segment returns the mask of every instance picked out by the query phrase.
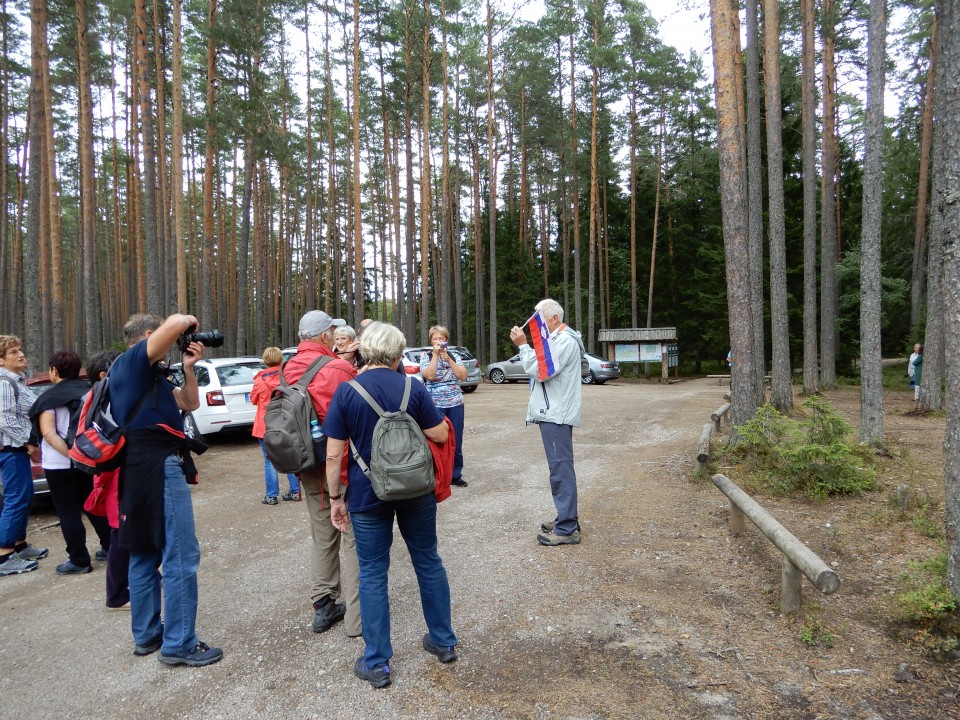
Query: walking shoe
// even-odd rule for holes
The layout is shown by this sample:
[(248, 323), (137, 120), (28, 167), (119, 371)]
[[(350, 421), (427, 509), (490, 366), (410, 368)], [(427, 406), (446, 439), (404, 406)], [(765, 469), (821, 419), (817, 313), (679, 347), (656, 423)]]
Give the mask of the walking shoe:
[(458, 655), (454, 647), (446, 647), (437, 645), (428, 632), (423, 637), (423, 648), (428, 652), (434, 655), (444, 664), (458, 660)]
[(192, 667), (210, 665), (222, 659), (223, 655), (222, 649), (209, 647), (203, 642), (199, 642), (196, 646), (190, 649), (172, 653), (167, 653), (161, 652), (159, 656), (160, 662), (173, 666), (176, 665), (186, 665)]
[(261, 502), (266, 505), (278, 505), (278, 501), (277, 497), (273, 496), (265, 496)]
[(98, 561), (106, 561), (108, 558), (108, 551), (102, 548), (97, 550), (95, 554), (95, 559)]
[(356, 661), (354, 671), (356, 676), (361, 679), (369, 682), (373, 688), (378, 689), (385, 688), (391, 684), (390, 671), (389, 665), (385, 663), (378, 665), (368, 669), (362, 656)]
[(454, 478), (451, 480), (451, 484), (460, 487), (467, 487), (468, 483), (462, 478)]
[(316, 634), (325, 632), (344, 617), (345, 613), (345, 604), (341, 603), (335, 603), (328, 594), (313, 604), (315, 611), (315, 615), (313, 623), (313, 630)]
[(26, 560), (19, 556), (18, 552), (13, 552), (4, 562), (0, 563), (0, 576), (20, 574), (35, 570), (39, 567), (39, 563), (34, 560)]
[(80, 566), (76, 565), (69, 560), (55, 567), (58, 575), (85, 574), (92, 572), (92, 566)]
[(129, 601), (124, 604), (120, 606), (106, 606), (108, 611), (114, 612), (115, 611), (130, 611), (130, 603)]
[(39, 560), (47, 557), (49, 553), (48, 548), (39, 548), (28, 543), (25, 547), (16, 551), (20, 558), (26, 561)]
[(537, 539), (541, 545), (550, 546), (555, 546), (569, 544), (580, 544), (580, 532), (576, 530), (569, 535), (558, 535), (552, 532), (542, 533), (538, 534)]
[(146, 656), (160, 649), (162, 642), (162, 634), (142, 645), (139, 644), (135, 645), (134, 654), (136, 656)]
[(300, 492), (296, 492), (290, 491), (282, 495), (282, 499), (285, 501), (290, 501), (301, 502), (301, 496)]
[[(552, 533), (554, 528), (554, 521), (547, 521), (542, 523), (540, 528), (542, 533)], [(577, 523), (576, 529), (578, 532), (581, 530), (578, 520)]]

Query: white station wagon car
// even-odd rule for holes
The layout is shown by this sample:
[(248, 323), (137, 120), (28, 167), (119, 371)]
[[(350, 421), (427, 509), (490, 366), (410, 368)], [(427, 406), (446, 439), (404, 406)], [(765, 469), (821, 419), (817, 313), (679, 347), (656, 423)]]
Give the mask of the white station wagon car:
[[(243, 429), (250, 430), (253, 425), (256, 408), (250, 401), (254, 375), (264, 367), (259, 357), (243, 357), (203, 359), (195, 364), (200, 400), (200, 408), (184, 415), (185, 432), (192, 437), (217, 433), (224, 430)], [(182, 369), (179, 363), (172, 368), (176, 371), (174, 382), (181, 386), (183, 381)]]

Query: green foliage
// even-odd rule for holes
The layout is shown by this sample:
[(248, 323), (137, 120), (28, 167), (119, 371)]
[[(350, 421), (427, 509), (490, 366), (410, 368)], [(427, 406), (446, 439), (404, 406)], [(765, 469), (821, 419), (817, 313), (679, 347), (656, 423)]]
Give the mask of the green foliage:
[(801, 627), (799, 635), (801, 641), (811, 647), (822, 645), (828, 648), (834, 647), (834, 636), (826, 628), (822, 620), (814, 618), (807, 618)]
[(768, 403), (760, 408), (754, 418), (737, 428), (738, 442), (726, 452), (728, 458), (742, 464), (749, 479), (778, 494), (804, 494), (817, 497), (839, 494), (853, 494), (873, 489), (875, 474), (871, 466), (869, 449), (852, 441), (852, 428), (845, 420), (834, 412), (826, 401), (815, 395), (804, 401), (807, 416), (799, 420), (783, 415)]
[(960, 650), (960, 622), (957, 599), (953, 597), (946, 583), (947, 557), (945, 550), (923, 561), (909, 563), (908, 570), (897, 579), (903, 591), (897, 597), (900, 619), (917, 630), (911, 639), (940, 660), (955, 660)]

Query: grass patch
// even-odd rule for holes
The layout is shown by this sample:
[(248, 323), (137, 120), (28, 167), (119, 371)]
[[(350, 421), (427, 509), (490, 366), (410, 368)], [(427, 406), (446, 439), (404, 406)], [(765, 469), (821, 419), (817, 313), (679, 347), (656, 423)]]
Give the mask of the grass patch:
[(939, 660), (955, 660), (960, 653), (960, 621), (957, 600), (952, 595), (946, 584), (947, 556), (945, 549), (936, 555), (923, 561), (912, 562), (898, 580), (902, 590), (896, 597), (901, 620), (914, 630), (912, 639)]
[(779, 495), (806, 495), (821, 498), (831, 495), (860, 493), (875, 488), (875, 472), (872, 466), (873, 456), (869, 448), (854, 441), (852, 426), (832, 409), (828, 402), (820, 396), (811, 396), (802, 405), (807, 414), (799, 419), (785, 416), (768, 404), (760, 408), (753, 419), (737, 428), (737, 443), (722, 452), (724, 460), (742, 467), (747, 485), (757, 486)]

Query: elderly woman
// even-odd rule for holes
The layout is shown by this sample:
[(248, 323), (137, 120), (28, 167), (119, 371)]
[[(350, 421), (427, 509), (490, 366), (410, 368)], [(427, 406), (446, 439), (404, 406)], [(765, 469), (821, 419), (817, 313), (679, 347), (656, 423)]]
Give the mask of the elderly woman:
[(357, 367), (359, 363), (359, 358), (357, 338), (357, 333), (352, 327), (346, 325), (335, 328), (334, 336), (334, 352), (342, 359)]
[[(80, 379), (81, 360), (73, 351), (63, 350), (53, 354), (49, 361), (49, 377), (54, 386), (36, 400), (30, 412), (31, 418), (37, 421), (41, 437), (41, 461), (56, 509), (68, 556), (67, 561), (55, 567), (59, 575), (87, 574), (92, 570), (91, 556), (86, 545), (86, 532), (82, 517), (86, 500), (93, 490), (93, 477), (72, 467), (66, 440), (72, 413), (80, 406), (81, 399), (91, 387), (86, 380)], [(106, 517), (85, 512), (100, 540), (101, 548), (96, 554), (97, 560), (106, 560), (111, 543), (109, 526)]]
[(451, 420), (454, 428), (456, 445), (454, 461), (452, 484), (465, 488), (468, 484), (462, 477), (463, 460), (462, 441), (464, 425), (464, 399), (458, 381), (467, 378), (468, 371), (448, 352), (449, 332), (444, 326), (436, 325), (431, 327), (428, 334), (433, 351), (421, 353), (420, 366), (425, 385), (439, 411)]
[[(395, 517), (418, 579), (422, 609), (428, 630), (423, 639), (423, 648), (444, 663), (455, 661), (457, 640), (451, 625), (450, 591), (446, 572), (437, 549), (436, 516), (436, 498), (433, 492), (411, 499), (396, 501), (381, 501), (374, 492), (370, 481), (352, 456), (349, 461), (347, 498), (341, 494), (341, 461), (347, 441), (352, 441), (356, 451), (369, 466), (371, 456), (373, 431), (379, 419), (377, 414), (351, 385), (345, 382), (336, 390), (322, 428), (327, 437), (327, 481), (331, 503), (331, 518), (335, 527), (343, 532), (352, 521), (359, 561), (359, 592), (365, 653), (355, 663), (354, 674), (378, 689), (391, 683), (389, 662), (392, 656), (387, 578)], [(405, 345), (404, 335), (396, 328), (384, 323), (373, 323), (362, 333), (360, 352), (366, 361), (366, 370), (355, 379), (387, 412), (400, 408), (407, 377), (396, 373)], [(429, 440), (442, 445), (448, 438), (448, 425), (421, 383), (413, 382), (407, 412), (423, 430)]]
[[(254, 376), (253, 386), (250, 393), (250, 402), (257, 407), (251, 435), (259, 440), (264, 460), (265, 495), (261, 503), (272, 506), (279, 504), (279, 475), (267, 455), (263, 439), (266, 430), (264, 420), (267, 407), (273, 392), (278, 386), (280, 381), (279, 374), (283, 359), (282, 350), (277, 347), (266, 347), (262, 355), (262, 360), (265, 367)], [(282, 495), (284, 501), (301, 501), (300, 486), (296, 475), (288, 472), (289, 491)]]

